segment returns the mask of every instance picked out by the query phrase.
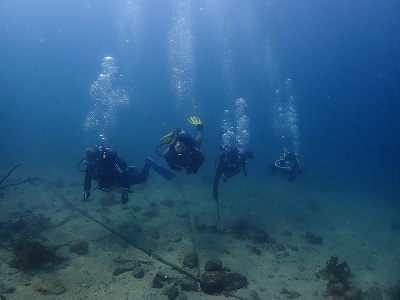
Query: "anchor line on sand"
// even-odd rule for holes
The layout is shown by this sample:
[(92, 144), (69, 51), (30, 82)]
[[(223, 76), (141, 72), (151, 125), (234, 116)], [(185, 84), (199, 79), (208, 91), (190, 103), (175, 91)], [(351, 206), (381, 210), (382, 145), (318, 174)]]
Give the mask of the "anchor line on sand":
[(122, 240), (126, 242), (135, 247), (149, 256), (154, 258), (161, 263), (170, 267), (174, 270), (183, 275), (191, 278), (197, 282), (200, 282), (200, 277), (194, 275), (175, 264), (171, 262), (156, 254), (152, 249), (148, 249), (140, 245), (126, 236), (104, 223), (97, 219), (78, 207), (64, 196), (57, 191), (52, 188), (53, 187), (48, 186), (48, 189), (52, 191), (58, 198), (71, 207), (79, 212), (83, 215), (112, 233), (113, 234), (118, 237)]
[[(190, 211), (188, 206), (188, 202), (186, 199), (183, 189), (180, 189), (181, 197), (182, 195), (185, 211), (188, 227), (190, 233), (193, 250), (196, 257), (197, 258), (199, 257), (197, 249), (197, 245), (196, 245), (194, 236), (194, 232), (190, 215)], [(200, 273), (201, 273), (199, 264), (197, 264), (197, 277), (200, 278)]]

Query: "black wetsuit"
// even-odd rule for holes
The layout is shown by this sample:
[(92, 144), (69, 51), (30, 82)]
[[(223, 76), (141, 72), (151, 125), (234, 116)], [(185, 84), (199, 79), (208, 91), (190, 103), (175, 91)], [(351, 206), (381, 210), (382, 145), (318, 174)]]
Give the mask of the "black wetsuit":
[(129, 167), (127, 170), (127, 165), (125, 161), (118, 157), (117, 152), (110, 148), (104, 148), (103, 150), (99, 150), (97, 157), (94, 162), (87, 162), (84, 186), (85, 191), (91, 191), (91, 182), (93, 178), (98, 184), (99, 190), (108, 191), (115, 187), (122, 187), (128, 189), (130, 185), (146, 182), (148, 177), (150, 165), (146, 163), (140, 174), (135, 167)]
[(296, 159), (286, 160), (288, 159), (282, 158), (277, 160), (272, 164), (270, 166), (271, 172), (274, 176), (277, 172), (278, 173), (282, 175), (282, 178), (286, 179), (290, 182), (291, 182), (296, 179), (296, 177), (302, 173), (301, 163)]
[[(223, 151), (219, 158), (218, 166), (215, 175), (213, 183), (213, 195), (216, 200), (218, 199), (218, 188), (221, 176), (223, 175), (228, 178), (230, 178), (238, 173), (243, 170), (245, 176), (247, 176), (246, 166), (247, 158), (251, 158), (253, 157), (251, 152), (240, 153), (236, 147), (232, 149)], [(226, 180), (224, 177), (224, 181)]]
[[(193, 173), (197, 173), (198, 170), (203, 163), (205, 158), (203, 154), (200, 150), (200, 146), (202, 141), (202, 132), (203, 128), (199, 126), (197, 140), (194, 139), (185, 134), (182, 136), (186, 136), (183, 138), (181, 138), (171, 143), (167, 149), (164, 154), (166, 161), (172, 170), (179, 171), (185, 169), (187, 174)], [(177, 153), (174, 147), (178, 141), (184, 143), (187, 148), (186, 153), (182, 154)]]

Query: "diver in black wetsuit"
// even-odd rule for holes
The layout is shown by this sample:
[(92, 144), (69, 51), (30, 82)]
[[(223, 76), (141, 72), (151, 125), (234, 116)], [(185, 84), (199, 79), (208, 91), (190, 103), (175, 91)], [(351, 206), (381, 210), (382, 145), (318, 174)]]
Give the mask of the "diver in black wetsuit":
[(121, 198), (121, 203), (126, 204), (129, 200), (129, 185), (138, 184), (146, 182), (149, 174), (150, 165), (151, 166), (156, 163), (150, 159), (146, 159), (146, 163), (140, 173), (136, 168), (132, 166), (127, 169), (127, 165), (125, 161), (118, 157), (117, 152), (110, 148), (106, 148), (101, 145), (98, 149), (92, 147), (85, 149), (85, 158), (86, 164), (83, 197), (84, 201), (90, 196), (91, 190), (91, 182), (93, 178), (98, 184), (98, 189), (106, 192), (110, 191), (115, 187), (123, 187)]
[(238, 173), (243, 170), (245, 176), (247, 176), (246, 165), (248, 159), (253, 159), (253, 153), (250, 151), (243, 152), (239, 151), (238, 147), (234, 147), (229, 149), (224, 149), (219, 157), (219, 160), (213, 183), (213, 190), (212, 194), (215, 200), (218, 200), (218, 190), (219, 182), (222, 175), (223, 177), (223, 182), (227, 181), (227, 178), (230, 178)]
[(200, 149), (203, 139), (203, 130), (204, 126), (198, 117), (193, 116), (189, 118), (189, 122), (197, 128), (198, 133), (196, 139), (194, 139), (181, 129), (179, 128), (163, 137), (161, 140), (164, 144), (169, 144), (168, 149), (164, 152), (164, 156), (170, 168), (175, 171), (179, 171), (185, 169), (187, 174), (195, 173), (196, 174), (198, 170), (203, 163), (205, 158)]
[(291, 182), (296, 179), (296, 177), (300, 175), (302, 172), (301, 164), (294, 153), (288, 152), (284, 154), (279, 158), (280, 159), (274, 161), (269, 167), (271, 171), (271, 172), (274, 176), (276, 173), (280, 173), (282, 176), (282, 178), (286, 179), (290, 182)]

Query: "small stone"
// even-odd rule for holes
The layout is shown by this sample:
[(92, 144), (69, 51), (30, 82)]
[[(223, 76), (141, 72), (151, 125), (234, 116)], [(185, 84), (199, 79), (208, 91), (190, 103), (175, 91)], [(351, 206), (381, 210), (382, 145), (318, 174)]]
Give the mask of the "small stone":
[(204, 270), (208, 272), (219, 271), (223, 270), (222, 269), (222, 261), (218, 259), (210, 259), (205, 263)]
[(213, 271), (211, 272), (204, 272), (201, 277), (201, 282), (200, 286), (202, 291), (207, 294), (217, 294), (223, 292), (225, 287), (224, 277), (222, 273), (217, 271)]
[(302, 295), (296, 291), (293, 291), (293, 290), (289, 292), (289, 297), (290, 299), (294, 299), (299, 297)]
[(198, 290), (198, 285), (196, 281), (192, 279), (185, 279), (181, 280), (180, 284), (182, 291), (192, 291), (197, 292)]
[(255, 290), (251, 290), (250, 295), (253, 299), (257, 300), (261, 300), (261, 299), (258, 294)]
[(163, 292), (167, 296), (169, 300), (174, 300), (179, 296), (179, 292), (178, 288), (174, 285), (173, 285), (165, 288)]
[(355, 287), (352, 287), (345, 292), (345, 298), (348, 300), (362, 300), (363, 298), (362, 290), (360, 288), (353, 286)]
[(70, 252), (73, 252), (79, 255), (83, 255), (88, 253), (89, 251), (88, 247), (88, 243), (87, 242), (82, 240), (79, 240), (74, 243), (71, 244), (69, 248)]
[(139, 266), (135, 267), (132, 271), (132, 273), (134, 277), (139, 279), (144, 277), (144, 271), (142, 267)]
[(63, 294), (66, 290), (63, 284), (59, 281), (60, 280), (48, 278), (50, 279), (44, 279), (37, 282), (34, 289), (44, 295), (58, 295)]
[(183, 261), (183, 265), (190, 268), (194, 268), (198, 266), (198, 258), (196, 254), (192, 253), (188, 253), (184, 256)]

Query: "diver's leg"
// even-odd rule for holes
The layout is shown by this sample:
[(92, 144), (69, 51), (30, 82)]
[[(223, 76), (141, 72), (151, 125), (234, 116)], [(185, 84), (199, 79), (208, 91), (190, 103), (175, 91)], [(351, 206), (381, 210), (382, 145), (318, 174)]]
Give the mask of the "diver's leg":
[(128, 170), (127, 172), (129, 177), (129, 183), (130, 185), (139, 184), (147, 181), (149, 173), (150, 167), (150, 165), (147, 161), (141, 171), (140, 173), (135, 167), (131, 166)]

